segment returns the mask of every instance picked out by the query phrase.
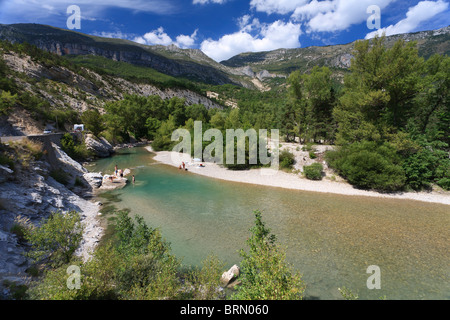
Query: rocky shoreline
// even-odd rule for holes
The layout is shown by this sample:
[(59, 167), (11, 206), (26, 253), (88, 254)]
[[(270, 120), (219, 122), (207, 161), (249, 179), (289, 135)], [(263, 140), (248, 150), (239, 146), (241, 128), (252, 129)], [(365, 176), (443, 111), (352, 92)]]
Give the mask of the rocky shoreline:
[[(84, 229), (83, 239), (79, 248), (75, 254), (85, 261), (89, 258), (102, 238), (104, 231), (99, 218), (101, 207), (101, 203), (95, 200), (95, 196), (100, 192), (126, 186), (128, 179), (124, 177), (115, 179), (114, 183), (109, 183), (109, 176), (98, 173), (91, 173), (82, 165), (71, 158), (56, 144), (52, 144), (52, 153), (56, 160), (59, 168), (72, 178), (67, 185), (57, 182), (50, 173), (55, 169), (54, 160), (44, 159), (32, 162), (26, 170), (12, 170), (2, 166), (0, 171), (0, 296), (8, 296), (8, 289), (2, 285), (6, 283), (26, 284), (31, 280), (26, 271), (31, 266), (31, 262), (24, 256), (27, 247), (12, 230), (18, 215), (25, 218), (37, 225), (54, 211), (67, 212), (74, 210), (80, 213)], [(133, 147), (142, 143), (120, 145), (113, 149)], [(109, 156), (115, 153), (110, 152)]]

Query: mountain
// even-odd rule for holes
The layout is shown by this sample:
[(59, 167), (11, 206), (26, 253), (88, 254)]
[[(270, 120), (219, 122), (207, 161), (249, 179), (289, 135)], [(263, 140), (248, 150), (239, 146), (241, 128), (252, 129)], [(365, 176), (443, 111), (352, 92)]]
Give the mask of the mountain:
[[(293, 49), (280, 49), (266, 52), (242, 53), (220, 63), (231, 68), (245, 67), (250, 68), (255, 72), (266, 72), (278, 74), (288, 75), (292, 72), (299, 69), (306, 71), (316, 65), (323, 66), (327, 66), (336, 69), (346, 69), (350, 67), (355, 41), (349, 44), (317, 47), (313, 47)], [(438, 30), (396, 35), (387, 37), (386, 38), (388, 48), (401, 39), (407, 41), (417, 41), (420, 56), (427, 58), (436, 53), (450, 55), (450, 27), (446, 27)]]
[(91, 55), (102, 56), (117, 61), (126, 62), (134, 65), (152, 68), (162, 73), (169, 75), (217, 85), (231, 83), (235, 83), (227, 73), (214, 66), (215, 62), (207, 57), (199, 50), (188, 51), (190, 54), (180, 54), (176, 51), (169, 48), (165, 50), (155, 47), (142, 45), (128, 40), (104, 38), (38, 24), (15, 24), (11, 25), (0, 25), (0, 38), (15, 43), (21, 43), (25, 42), (35, 45), (39, 48), (60, 55)]
[[(284, 82), (283, 79), (296, 69), (306, 72), (316, 65), (330, 67), (339, 78), (350, 66), (355, 42), (349, 44), (291, 49), (281, 49), (264, 52), (253, 52), (240, 54), (220, 63), (213, 60), (197, 49), (181, 49), (174, 45), (166, 46), (157, 45), (153, 46), (143, 45), (128, 40), (104, 38), (48, 26), (35, 24), (13, 24), (11, 25), (0, 25), (0, 39), (8, 40), (14, 43), (21, 43), (26, 42), (35, 45), (39, 48), (62, 56), (75, 57), (88, 57), (81, 59), (84, 64), (94, 65), (99, 63), (99, 59), (93, 60), (93, 56), (106, 58), (112, 61), (128, 63), (138, 67), (150, 68), (164, 75), (212, 85), (232, 84), (265, 91)], [(450, 26), (437, 30), (390, 36), (386, 38), (388, 46), (393, 45), (397, 40), (402, 39), (406, 41), (417, 41), (420, 55), (426, 58), (436, 53), (443, 54), (450, 54)], [(283, 81), (270, 81), (275, 78)]]

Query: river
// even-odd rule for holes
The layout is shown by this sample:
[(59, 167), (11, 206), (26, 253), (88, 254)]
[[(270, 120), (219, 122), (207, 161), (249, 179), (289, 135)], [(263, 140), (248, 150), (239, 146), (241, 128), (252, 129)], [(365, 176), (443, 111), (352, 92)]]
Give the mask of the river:
[[(127, 185), (124, 189), (110, 192), (122, 200), (114, 204), (118, 209), (129, 208), (132, 214), (142, 215), (150, 226), (159, 228), (164, 238), (170, 242), (173, 253), (182, 259), (184, 265), (199, 265), (208, 255), (213, 254), (225, 262), (227, 268), (240, 263), (239, 248), (247, 249), (245, 242), (254, 221), (253, 210), (261, 210), (264, 223), (277, 237), (277, 243), (286, 248), (286, 259), (295, 269), (301, 272), (306, 286), (305, 299), (341, 299), (338, 287), (346, 287), (363, 299), (376, 299), (383, 297), (390, 300), (405, 299), (450, 299), (450, 206), (407, 200), (399, 200), (318, 193), (267, 187), (216, 180), (186, 172), (156, 162), (145, 148), (134, 148), (121, 151), (115, 157), (98, 160), (89, 170), (108, 174), (112, 173), (116, 164), (121, 168), (129, 168), (136, 177), (136, 183)], [(372, 273), (367, 273), (367, 268), (372, 265), (379, 266), (381, 289), (369, 289), (366, 282)]]

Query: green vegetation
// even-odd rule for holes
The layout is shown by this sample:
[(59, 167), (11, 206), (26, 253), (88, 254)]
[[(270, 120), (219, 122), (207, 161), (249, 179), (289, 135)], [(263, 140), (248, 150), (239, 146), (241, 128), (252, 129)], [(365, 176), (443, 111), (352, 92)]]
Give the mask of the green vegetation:
[(73, 137), (71, 133), (65, 133), (61, 139), (61, 142), (62, 148), (69, 156), (75, 160), (82, 161), (86, 160), (92, 156), (92, 151), (88, 150), (84, 142), (82, 140), (81, 142), (77, 139)]
[(307, 179), (314, 180), (321, 180), (323, 176), (323, 168), (322, 164), (318, 163), (313, 163), (313, 164), (308, 166), (304, 166), (304, 174)]
[(65, 56), (65, 58), (72, 62), (74, 65), (85, 67), (90, 69), (101, 75), (108, 75), (120, 77), (135, 83), (146, 83), (151, 84), (163, 89), (166, 88), (183, 88), (198, 92), (201, 90), (192, 82), (186, 79), (177, 78), (161, 73), (149, 67), (139, 66), (120, 61), (115, 61), (101, 56), (87, 55), (82, 56), (82, 55), (75, 56)]
[(239, 300), (295, 300), (302, 299), (305, 288), (304, 284), (299, 273), (293, 273), (290, 266), (285, 261), (285, 250), (276, 244), (276, 236), (270, 233), (270, 229), (266, 228), (262, 218), (261, 212), (255, 210), (255, 226), (250, 229), (251, 235), (247, 241), (249, 248), (249, 252), (245, 252), (242, 248), (240, 254), (243, 259), (241, 263), (241, 269), (244, 275), (240, 278), (241, 282), (233, 298)]
[[(182, 300), (195, 299), (215, 300), (228, 298), (219, 288), (224, 265), (216, 256), (209, 256), (203, 263), (201, 268), (186, 269), (181, 267), (181, 261), (171, 253), (170, 244), (163, 240), (159, 230), (149, 227), (140, 216), (130, 217), (126, 211), (117, 212), (112, 238), (96, 249), (92, 258), (85, 262), (80, 261), (73, 255), (81, 241), (82, 227), (79, 214), (75, 212), (61, 213), (54, 213), (39, 226), (35, 226), (27, 219), (16, 219), (22, 233), (31, 246), (29, 254), (41, 268), (41, 274), (26, 291), (22, 288), (20, 297), (24, 299), (69, 300), (87, 300), (104, 299), (137, 300), (170, 299)], [(251, 251), (247, 253), (242, 249), (242, 282), (229, 298), (236, 299), (301, 299), (305, 288), (299, 273), (293, 273), (285, 261), (285, 251), (275, 243), (276, 239), (264, 225), (260, 212), (255, 212), (255, 226), (251, 229), (252, 235), (247, 242)], [(69, 276), (66, 269), (70, 266), (80, 267), (80, 276), (79, 289), (70, 289), (67, 285)]]
[(354, 58), (350, 71), (345, 77), (343, 90), (335, 90), (328, 68), (314, 68), (308, 76), (295, 72), (288, 78), (291, 85), (290, 97), (293, 105), (290, 112), (291, 130), (298, 130), (298, 135), (303, 142), (315, 141), (334, 142), (338, 145), (337, 150), (328, 152), (327, 159), (330, 165), (353, 185), (360, 188), (384, 191), (397, 191), (411, 188), (417, 190), (429, 187), (432, 182), (448, 190), (450, 175), (450, 159), (448, 155), (449, 150), (450, 124), (449, 93), (450, 57), (439, 55), (431, 56), (427, 61), (419, 57), (415, 42), (406, 43), (400, 40), (388, 49), (385, 43), (385, 36), (368, 41), (360, 41), (355, 44)]
[(295, 158), (294, 154), (287, 150), (283, 150), (279, 155), (279, 159), (280, 167), (284, 169), (290, 170), (292, 169), (295, 162)]

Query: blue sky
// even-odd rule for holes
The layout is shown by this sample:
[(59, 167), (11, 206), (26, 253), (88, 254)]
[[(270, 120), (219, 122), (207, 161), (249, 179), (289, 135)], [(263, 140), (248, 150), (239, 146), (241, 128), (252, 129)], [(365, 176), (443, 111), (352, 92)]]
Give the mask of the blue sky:
[[(77, 5), (81, 11), (81, 29), (75, 31), (89, 34), (126, 39), (149, 45), (160, 44), (166, 45), (174, 44), (182, 48), (193, 48), (200, 49), (206, 54), (217, 61), (222, 61), (242, 52), (255, 51), (266, 51), (282, 48), (294, 48), (348, 43), (358, 39), (369, 38), (378, 33), (394, 34), (436, 29), (450, 25), (450, 0), (407, 1), (403, 0), (235, 0), (132, 0), (125, 1), (112, 0), (0, 0), (0, 24), (21, 23), (39, 23), (67, 29), (67, 8), (71, 5)], [(367, 20), (376, 26), (371, 16), (374, 12), (367, 9), (374, 4), (380, 11), (380, 29), (369, 29)]]

